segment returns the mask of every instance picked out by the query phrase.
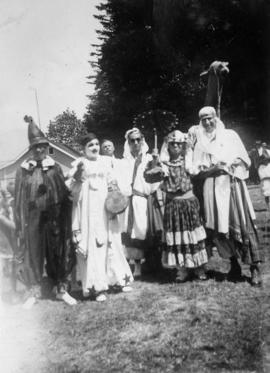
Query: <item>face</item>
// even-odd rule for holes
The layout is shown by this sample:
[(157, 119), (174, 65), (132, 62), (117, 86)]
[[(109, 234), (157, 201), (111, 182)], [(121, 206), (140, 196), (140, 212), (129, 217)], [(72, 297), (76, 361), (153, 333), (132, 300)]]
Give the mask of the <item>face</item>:
[(179, 142), (173, 141), (168, 143), (168, 150), (169, 154), (172, 158), (176, 158), (182, 153), (184, 148), (184, 144)]
[(41, 161), (45, 159), (47, 155), (48, 148), (48, 144), (37, 144), (33, 146), (32, 149), (33, 156), (36, 161)]
[(112, 142), (108, 140), (109, 141), (104, 141), (101, 146), (101, 154), (104, 155), (109, 156), (113, 156), (114, 152), (115, 149), (113, 144)]
[(137, 133), (131, 133), (129, 136), (128, 142), (130, 147), (130, 150), (133, 155), (138, 155), (141, 150), (142, 144), (142, 138), (141, 134)]
[(201, 120), (202, 125), (207, 133), (212, 133), (216, 128), (216, 118), (215, 116), (210, 114), (211, 115), (204, 116)]
[(85, 145), (84, 151), (86, 158), (93, 160), (97, 159), (98, 155), (99, 155), (100, 147), (98, 139), (94, 139), (90, 141)]

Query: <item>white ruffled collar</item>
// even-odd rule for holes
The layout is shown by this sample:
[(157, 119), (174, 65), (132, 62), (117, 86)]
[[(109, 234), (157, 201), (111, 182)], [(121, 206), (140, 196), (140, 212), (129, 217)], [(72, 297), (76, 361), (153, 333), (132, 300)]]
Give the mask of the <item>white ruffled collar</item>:
[[(29, 171), (34, 169), (37, 165), (37, 161), (33, 159), (27, 159), (26, 161), (25, 159), (21, 165), (21, 167)], [(41, 163), (42, 165), (42, 169), (45, 171), (49, 169), (49, 167), (51, 167), (55, 165), (55, 162), (51, 157), (47, 156), (46, 157)]]

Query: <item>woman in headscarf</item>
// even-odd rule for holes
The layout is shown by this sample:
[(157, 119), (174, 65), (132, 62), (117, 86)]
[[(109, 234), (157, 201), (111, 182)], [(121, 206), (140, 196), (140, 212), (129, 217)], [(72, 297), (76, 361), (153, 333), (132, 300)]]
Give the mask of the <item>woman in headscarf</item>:
[(123, 216), (123, 242), (125, 246), (126, 254), (127, 259), (135, 263), (133, 276), (138, 279), (141, 275), (141, 265), (145, 255), (145, 251), (149, 242), (147, 242), (147, 236), (149, 225), (149, 206), (148, 204), (150, 196), (158, 187), (159, 183), (148, 184), (145, 180), (143, 174), (148, 163), (152, 160), (152, 156), (146, 152), (149, 148), (145, 141), (143, 134), (138, 128), (134, 127), (126, 132), (123, 158), (122, 163), (122, 174), (124, 179), (121, 184), (127, 185), (123, 190), (126, 195), (130, 197), (130, 203)]
[(94, 295), (96, 300), (101, 302), (106, 300), (105, 292), (108, 290), (109, 286), (116, 285), (120, 286), (123, 292), (131, 291), (130, 283), (134, 280), (122, 249), (120, 226), (116, 217), (105, 210), (105, 201), (108, 194), (108, 190), (113, 181), (110, 157), (99, 155), (100, 147), (99, 141), (96, 135), (92, 133), (89, 133), (81, 139), (81, 143), (84, 152), (84, 156), (77, 159), (72, 165), (72, 169), (69, 174), (68, 184), (72, 192), (73, 198), (73, 204), (72, 225), (73, 237), (77, 247), (77, 277), (82, 283), (83, 297)]
[(207, 229), (208, 240), (211, 246), (216, 246), (222, 257), (231, 259), (231, 269), (228, 275), (233, 281), (241, 278), (241, 269), (236, 258), (241, 257), (243, 262), (250, 265), (251, 273), (251, 284), (255, 286), (261, 286), (260, 264), (262, 260), (262, 253), (260, 249), (254, 223), (255, 215), (244, 179), (248, 178), (248, 169), (250, 165), (250, 160), (243, 144), (236, 132), (224, 128), (213, 107), (204, 107), (199, 111), (200, 124), (196, 135), (197, 139), (194, 150), (193, 167), (193, 172), (203, 179), (203, 194), (205, 225)]

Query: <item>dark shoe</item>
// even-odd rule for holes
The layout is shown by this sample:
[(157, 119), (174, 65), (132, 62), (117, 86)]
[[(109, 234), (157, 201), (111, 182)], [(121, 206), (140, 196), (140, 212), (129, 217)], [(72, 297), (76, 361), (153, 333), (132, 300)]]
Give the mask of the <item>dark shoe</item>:
[(254, 265), (253, 264), (250, 268), (251, 272), (251, 286), (257, 287), (261, 287), (262, 285), (262, 278), (261, 276), (260, 265), (258, 264)]
[(208, 278), (205, 272), (205, 269), (202, 267), (198, 267), (200, 268), (196, 268), (194, 272), (196, 279), (196, 280), (201, 281), (206, 281)]
[(227, 280), (230, 281), (234, 282), (241, 281), (242, 278), (241, 267), (238, 262), (236, 258), (234, 257), (233, 257), (229, 260), (231, 260), (231, 268), (227, 275)]
[(188, 277), (188, 272), (185, 268), (181, 268), (177, 270), (175, 281), (178, 283), (183, 283), (187, 281)]

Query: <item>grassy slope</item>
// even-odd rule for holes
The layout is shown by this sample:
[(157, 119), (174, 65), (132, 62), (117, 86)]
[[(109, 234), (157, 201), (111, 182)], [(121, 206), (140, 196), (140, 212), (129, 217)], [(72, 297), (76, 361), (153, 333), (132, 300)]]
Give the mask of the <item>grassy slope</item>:
[[(10, 366), (16, 367), (16, 372), (185, 372), (270, 372), (269, 337), (270, 333), (269, 288), (270, 280), (269, 255), (266, 250), (266, 262), (264, 272), (265, 286), (262, 290), (251, 288), (248, 281), (236, 284), (225, 281), (221, 281), (228, 269), (228, 262), (220, 260), (216, 255), (209, 264), (210, 275), (220, 271), (219, 276), (204, 283), (191, 282), (180, 285), (164, 281), (142, 281), (134, 283), (134, 292), (127, 294), (110, 294), (107, 302), (103, 304), (87, 301), (82, 301), (74, 308), (49, 300), (42, 300), (32, 311), (24, 312), (18, 307), (11, 308), (6, 319), (6, 344), (17, 348), (17, 362)], [(265, 229), (266, 213), (259, 210), (258, 214), (261, 241), (267, 251), (270, 242)], [(250, 192), (256, 208), (262, 210), (264, 206), (258, 188), (251, 188)], [(244, 273), (249, 276), (248, 268), (244, 266)]]

